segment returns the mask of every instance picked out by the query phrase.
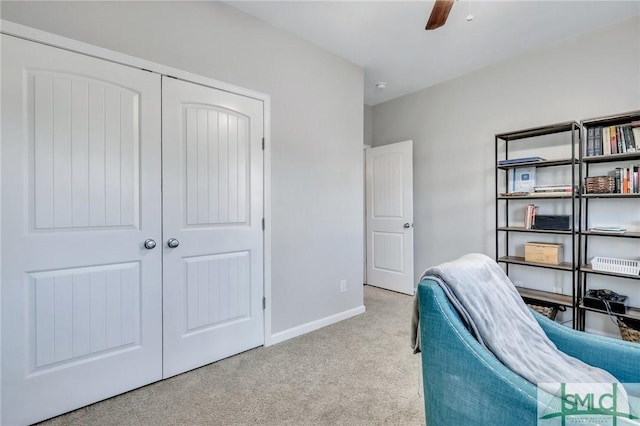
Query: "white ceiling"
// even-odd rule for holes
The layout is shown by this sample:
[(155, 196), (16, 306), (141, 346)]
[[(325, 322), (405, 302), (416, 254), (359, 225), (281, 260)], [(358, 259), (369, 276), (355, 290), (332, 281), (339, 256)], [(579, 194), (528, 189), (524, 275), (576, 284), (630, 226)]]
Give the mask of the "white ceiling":
[[(613, 1), (543, 0), (531, 1), (517, 0), (505, 1), (457, 0), (445, 25), (434, 31), (425, 31), (424, 27), (435, 1), (263, 1), (227, 1), (230, 5), (338, 55), (364, 68), (365, 82), (365, 104), (375, 105), (547, 45), (640, 14), (640, 0)], [(374, 88), (378, 81), (388, 82), (387, 88), (381, 91)], [(465, 21), (469, 12), (475, 16), (472, 22)]]

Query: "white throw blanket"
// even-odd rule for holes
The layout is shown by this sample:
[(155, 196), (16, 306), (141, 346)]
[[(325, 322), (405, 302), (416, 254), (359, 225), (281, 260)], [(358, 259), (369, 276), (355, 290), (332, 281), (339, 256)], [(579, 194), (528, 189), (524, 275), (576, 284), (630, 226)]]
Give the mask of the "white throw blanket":
[[(505, 273), (494, 260), (484, 254), (468, 254), (458, 259), (429, 269), (422, 276), (436, 278), (452, 303), (477, 339), (485, 346), (507, 367), (532, 383), (553, 394), (557, 394), (559, 383), (579, 383), (590, 384), (590, 389), (596, 384), (610, 384), (602, 387), (603, 392), (611, 389), (611, 383), (618, 383), (617, 379), (604, 370), (589, 365), (560, 351), (544, 332)], [(627, 398), (625, 390), (621, 387), (625, 403)], [(628, 407), (619, 411), (629, 413)]]

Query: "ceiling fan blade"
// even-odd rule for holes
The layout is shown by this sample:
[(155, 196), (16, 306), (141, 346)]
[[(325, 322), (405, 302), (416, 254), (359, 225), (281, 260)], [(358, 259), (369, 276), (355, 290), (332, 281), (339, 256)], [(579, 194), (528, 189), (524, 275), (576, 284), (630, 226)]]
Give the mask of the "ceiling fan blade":
[(445, 24), (446, 21), (455, 0), (436, 0), (436, 1), (430, 16), (425, 29), (428, 30), (433, 30), (438, 28)]

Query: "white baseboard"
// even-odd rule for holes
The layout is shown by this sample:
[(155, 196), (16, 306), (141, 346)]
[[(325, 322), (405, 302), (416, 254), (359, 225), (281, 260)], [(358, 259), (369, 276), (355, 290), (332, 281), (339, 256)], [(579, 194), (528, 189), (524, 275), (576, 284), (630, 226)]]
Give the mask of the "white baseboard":
[(307, 333), (361, 314), (365, 313), (366, 310), (364, 305), (317, 320), (279, 332), (271, 335), (269, 342), (265, 342), (265, 346), (276, 344)]

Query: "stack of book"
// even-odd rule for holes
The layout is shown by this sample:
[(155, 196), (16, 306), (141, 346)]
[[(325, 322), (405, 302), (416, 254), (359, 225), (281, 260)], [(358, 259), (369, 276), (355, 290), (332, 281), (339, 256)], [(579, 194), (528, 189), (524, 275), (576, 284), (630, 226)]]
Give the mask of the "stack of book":
[(533, 229), (533, 226), (538, 209), (539, 206), (533, 205), (534, 204), (529, 204), (525, 206), (524, 224), (524, 228), (527, 229)]
[(627, 230), (623, 227), (619, 226), (597, 226), (589, 229), (590, 231), (594, 231), (604, 233), (620, 234), (624, 234)]
[(570, 184), (555, 184), (553, 185), (537, 185), (533, 187), (534, 193), (538, 195), (553, 196), (563, 196), (570, 195), (573, 191), (573, 186)]
[(499, 160), (497, 164), (501, 166), (512, 165), (516, 165), (520, 164), (533, 163), (542, 161), (546, 161), (545, 160), (544, 158), (535, 156), (536, 157), (525, 157)]
[(592, 156), (631, 153), (640, 151), (640, 121), (634, 121), (630, 123), (614, 126), (599, 126), (587, 128), (587, 142), (585, 156)]
[(614, 193), (625, 194), (636, 194), (640, 193), (640, 166), (638, 163), (627, 168), (619, 167), (614, 170), (614, 178), (615, 186)]

